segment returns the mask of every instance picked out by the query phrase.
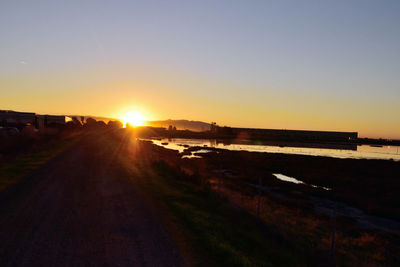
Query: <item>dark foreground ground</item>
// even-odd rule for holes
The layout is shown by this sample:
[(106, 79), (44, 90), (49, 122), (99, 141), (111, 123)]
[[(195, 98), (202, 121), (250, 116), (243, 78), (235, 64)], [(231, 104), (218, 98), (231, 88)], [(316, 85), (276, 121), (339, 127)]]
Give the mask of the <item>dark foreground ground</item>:
[[(341, 160), (329, 158), (263, 153), (215, 151), (200, 158), (184, 158), (175, 151), (168, 150), (145, 141), (136, 141), (132, 131), (114, 129), (110, 130), (80, 132), (71, 138), (56, 140), (45, 148), (0, 159), (0, 266), (334, 266), (399, 266), (399, 239), (398, 178), (400, 163), (385, 161)], [(301, 179), (307, 183), (298, 185), (277, 180), (271, 173), (281, 173)], [(335, 232), (335, 246), (332, 250), (332, 232)], [(328, 191), (310, 184), (333, 188)]]
[(100, 143), (89, 138), (84, 138), (37, 170), (27, 176), (0, 196), (0, 266), (170, 266), (178, 266), (182, 263), (178, 250), (167, 234), (135, 185), (135, 177), (126, 174), (116, 161), (117, 148), (110, 149), (106, 144), (103, 148)]

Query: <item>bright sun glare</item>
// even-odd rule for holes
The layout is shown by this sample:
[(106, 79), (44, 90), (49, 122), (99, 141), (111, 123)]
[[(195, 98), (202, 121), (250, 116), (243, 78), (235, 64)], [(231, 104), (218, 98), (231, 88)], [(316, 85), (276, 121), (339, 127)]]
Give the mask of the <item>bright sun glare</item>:
[(141, 114), (137, 112), (133, 111), (126, 113), (122, 118), (125, 127), (128, 122), (131, 126), (142, 126), (145, 120), (145, 117)]

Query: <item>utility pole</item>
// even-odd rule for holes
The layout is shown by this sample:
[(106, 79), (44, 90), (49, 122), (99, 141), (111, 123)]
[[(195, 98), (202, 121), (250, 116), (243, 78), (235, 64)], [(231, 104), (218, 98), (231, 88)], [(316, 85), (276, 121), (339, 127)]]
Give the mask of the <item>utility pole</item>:
[(261, 216), (260, 215), (261, 198), (261, 196), (262, 182), (261, 177), (260, 175), (259, 179), (258, 194), (257, 209), (257, 217)]

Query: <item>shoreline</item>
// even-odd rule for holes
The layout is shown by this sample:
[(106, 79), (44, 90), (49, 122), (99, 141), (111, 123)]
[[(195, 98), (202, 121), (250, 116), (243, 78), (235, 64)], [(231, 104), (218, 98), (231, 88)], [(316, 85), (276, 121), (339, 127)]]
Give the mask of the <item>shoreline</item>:
[[(343, 145), (341, 146), (329, 144), (322, 144), (304, 143), (300, 144), (294, 143), (252, 143), (246, 140), (232, 140), (229, 142), (213, 139), (209, 140), (205, 139), (175, 138), (138, 138), (141, 140), (146, 140), (169, 149), (177, 150), (185, 155), (192, 154), (187, 152), (194, 152), (197, 150), (203, 150), (218, 151), (220, 150), (243, 151), (265, 153), (270, 153), (317, 156), (333, 158), (350, 159), (386, 160), (400, 162), (400, 154), (391, 152), (390, 149), (397, 147), (377, 147), (369, 145)], [(378, 151), (381, 149), (389, 149), (389, 151)]]
[[(169, 160), (193, 173), (201, 173), (205, 176), (211, 176), (216, 175), (209, 170), (223, 169), (241, 179), (251, 182), (258, 182), (258, 177), (262, 176), (266, 178), (263, 183), (284, 192), (292, 190), (315, 196), (321, 196), (330, 200), (337, 200), (361, 210), (372, 216), (382, 216), (386, 218), (400, 220), (400, 209), (395, 208), (395, 203), (400, 203), (400, 198), (396, 193), (400, 188), (398, 177), (400, 173), (400, 161), (377, 159), (338, 158), (325, 156), (246, 151), (236, 151), (227, 149), (196, 146), (184, 148), (183, 153), (154, 144), (149, 141), (143, 141), (148, 142), (162, 150), (168, 151)], [(278, 180), (271, 173), (280, 173), (298, 179), (306, 184), (295, 184)], [(332, 188), (333, 190), (326, 192), (308, 185), (313, 185), (323, 188)], [(182, 156), (191, 154), (202, 157), (187, 158)], [(195, 153), (204, 149), (212, 151), (205, 153)], [(240, 167), (245, 162), (248, 167)]]

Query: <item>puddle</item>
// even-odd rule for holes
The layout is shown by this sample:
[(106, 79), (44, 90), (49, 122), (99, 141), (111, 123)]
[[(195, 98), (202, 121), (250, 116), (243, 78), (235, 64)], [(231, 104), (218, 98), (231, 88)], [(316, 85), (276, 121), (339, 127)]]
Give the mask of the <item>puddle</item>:
[(325, 187), (314, 185), (311, 184), (312, 187), (317, 188), (321, 188), (325, 190), (329, 190), (328, 191), (333, 189), (326, 187)]
[(305, 183), (301, 181), (296, 179), (296, 178), (291, 177), (281, 174), (272, 174), (278, 179), (284, 181), (293, 183), (298, 184), (305, 184)]
[(202, 154), (211, 152), (213, 151), (205, 149), (201, 149), (196, 151), (191, 152), (191, 154), (189, 155), (183, 155), (182, 158), (202, 158), (202, 156), (197, 154)]
[[(302, 184), (309, 185), (302, 181), (292, 177), (286, 176), (287, 175), (273, 173), (273, 175), (278, 179), (287, 182), (289, 182), (297, 184)], [(309, 184), (311, 187), (324, 189), (325, 190), (332, 190), (331, 188), (325, 187)]]
[(196, 155), (193, 154), (193, 153), (190, 155), (183, 155), (182, 158), (202, 158), (202, 156)]

